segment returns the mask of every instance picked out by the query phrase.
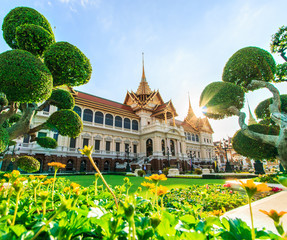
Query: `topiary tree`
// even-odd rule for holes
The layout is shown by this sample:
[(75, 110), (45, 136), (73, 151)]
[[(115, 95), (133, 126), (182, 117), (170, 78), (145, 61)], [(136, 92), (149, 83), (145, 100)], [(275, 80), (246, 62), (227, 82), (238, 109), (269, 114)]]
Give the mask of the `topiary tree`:
[[(72, 110), (74, 107), (74, 99), (70, 92), (55, 87), (65, 85), (70, 87), (77, 86), (87, 83), (90, 79), (92, 70), (89, 60), (78, 48), (66, 42), (56, 42), (52, 29), (47, 19), (34, 9), (26, 7), (17, 7), (9, 12), (4, 19), (2, 27), (5, 42), (13, 49), (0, 54), (0, 153), (6, 151), (10, 141), (26, 134), (31, 135), (31, 141), (36, 141), (40, 146), (48, 148), (53, 148), (57, 147), (57, 142), (53, 139), (47, 137), (41, 138), (36, 137), (37, 132), (43, 129), (56, 130), (63, 136), (67, 136), (74, 137), (78, 136), (82, 129), (82, 122), (78, 115)], [(43, 124), (31, 127), (31, 122), (33, 118), (38, 112), (43, 110), (48, 104), (58, 106), (58, 111), (54, 112)]]
[[(258, 160), (278, 158), (281, 162), (285, 169), (287, 169), (287, 95), (279, 95), (279, 91), (269, 82), (275, 82), (279, 81), (278, 70), (280, 66), (276, 65), (275, 61), (270, 53), (262, 49), (255, 47), (246, 47), (233, 54), (224, 67), (220, 91), (217, 82), (212, 83), (205, 88), (200, 97), (200, 106), (205, 108), (205, 115), (210, 118), (221, 119), (233, 115), (239, 116), (239, 125), (241, 129), (235, 134), (232, 141), (233, 147), (239, 154)], [(257, 124), (248, 126), (245, 122), (246, 115), (242, 110), (244, 98), (244, 93), (255, 90), (260, 88), (266, 88), (272, 93), (273, 97), (265, 100), (258, 105), (255, 112), (261, 124)], [(278, 52), (286, 60), (285, 55), (285, 51), (287, 47), (286, 41), (286, 27), (279, 29), (279, 32), (274, 35), (272, 39), (271, 48), (272, 52)], [(234, 90), (241, 87), (241, 91)]]

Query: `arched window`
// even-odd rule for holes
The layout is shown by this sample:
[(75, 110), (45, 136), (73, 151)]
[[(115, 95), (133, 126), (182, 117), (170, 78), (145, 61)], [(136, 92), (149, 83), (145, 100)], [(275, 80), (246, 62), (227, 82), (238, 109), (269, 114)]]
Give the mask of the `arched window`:
[(164, 157), (165, 155), (165, 140), (162, 140), (161, 143), (162, 149), (162, 153)]
[(113, 116), (110, 114), (106, 114), (105, 119), (105, 125), (113, 126)]
[(81, 108), (77, 106), (75, 106), (73, 110), (73, 111), (77, 113), (80, 117), (81, 119), (82, 112)]
[(120, 116), (116, 116), (115, 119), (115, 126), (118, 127), (122, 128), (122, 118)]
[(132, 122), (132, 130), (138, 131), (138, 121), (134, 120)]
[(195, 141), (195, 136), (192, 132), (192, 141)]
[(149, 157), (151, 155), (153, 155), (153, 143), (151, 139), (148, 139), (146, 142), (146, 156)]
[(86, 160), (82, 160), (80, 166), (80, 172), (83, 172), (87, 170), (87, 164)]
[(104, 172), (108, 172), (110, 169), (110, 165), (108, 161), (105, 161), (104, 164)]
[(92, 122), (93, 120), (93, 114), (92, 110), (88, 109), (85, 109), (83, 115), (83, 120), (88, 122)]
[(130, 129), (131, 125), (130, 127), (131, 123), (130, 125), (130, 119), (126, 118), (124, 120), (124, 128), (126, 129)]
[(67, 161), (66, 170), (67, 171), (72, 171), (73, 169), (73, 161), (74, 160), (70, 159)]
[(104, 116), (102, 112), (97, 111), (95, 114), (95, 117), (94, 122), (99, 124), (103, 124), (103, 122)]
[(199, 137), (196, 133), (196, 142), (199, 142)]
[(170, 140), (170, 149), (172, 156), (175, 156), (175, 148), (174, 141), (172, 140)]
[(191, 138), (191, 135), (188, 131), (187, 136), (187, 140), (189, 140), (190, 142)]

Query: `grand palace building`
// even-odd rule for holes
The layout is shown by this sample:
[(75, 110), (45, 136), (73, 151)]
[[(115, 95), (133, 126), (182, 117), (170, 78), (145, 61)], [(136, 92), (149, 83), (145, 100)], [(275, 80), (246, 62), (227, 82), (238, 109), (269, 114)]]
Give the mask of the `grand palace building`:
[[(190, 170), (191, 158), (194, 165), (200, 162), (212, 162), (215, 155), (212, 136), (213, 131), (207, 118), (197, 118), (192, 109), (190, 99), (186, 117), (183, 121), (177, 120), (177, 112), (171, 100), (166, 102), (162, 98), (159, 91), (152, 91), (148, 84), (143, 66), (142, 77), (136, 92), (127, 92), (123, 104), (69, 88), (75, 99), (74, 111), (80, 116), (83, 122), (83, 132), (76, 138), (70, 138), (48, 130), (42, 130), (38, 133), (38, 137), (48, 136), (57, 140), (59, 146), (55, 149), (46, 149), (41, 147), (35, 142), (30, 143), (28, 136), (18, 140), (18, 144), (15, 151), (16, 155), (32, 155), (41, 162), (41, 172), (51, 171), (47, 164), (54, 161), (65, 163), (67, 168), (61, 171), (74, 172), (90, 172), (94, 170), (88, 159), (78, 151), (86, 145), (94, 145), (93, 158), (101, 171), (125, 171), (130, 169), (141, 168), (155, 172), (169, 166), (175, 167), (182, 171)], [(33, 125), (38, 125), (46, 120), (57, 108), (53, 106), (48, 106), (34, 118)], [(9, 164), (2, 164), (2, 169), (6, 165), (6, 169)]]

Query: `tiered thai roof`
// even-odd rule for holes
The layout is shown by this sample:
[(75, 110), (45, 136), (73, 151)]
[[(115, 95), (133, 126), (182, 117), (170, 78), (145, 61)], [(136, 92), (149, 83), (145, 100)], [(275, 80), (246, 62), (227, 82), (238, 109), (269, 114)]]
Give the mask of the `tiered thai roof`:
[(153, 90), (153, 92), (150, 88), (146, 79), (144, 67), (144, 63), (143, 61), (143, 66), (142, 75), (140, 83), (136, 92), (131, 91), (131, 92), (128, 91), (125, 98), (124, 103), (125, 104), (131, 106), (134, 112), (140, 111), (141, 110), (145, 110), (151, 112), (151, 116), (153, 116), (162, 119), (166, 118), (168, 119), (176, 117), (177, 115), (176, 111), (173, 105), (171, 100), (165, 103), (162, 98), (158, 90), (157, 91)]
[(189, 100), (189, 107), (187, 115), (181, 125), (186, 130), (184, 131), (195, 132), (202, 132), (200, 131), (206, 132), (212, 134), (213, 132), (213, 130), (207, 118), (197, 118), (191, 106), (190, 97)]

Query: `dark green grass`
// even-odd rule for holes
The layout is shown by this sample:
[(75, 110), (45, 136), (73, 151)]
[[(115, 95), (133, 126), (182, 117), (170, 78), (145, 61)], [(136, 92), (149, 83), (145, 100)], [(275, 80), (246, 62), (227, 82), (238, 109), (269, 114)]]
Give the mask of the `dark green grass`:
[[(174, 188), (182, 188), (187, 187), (193, 185), (217, 184), (224, 184), (226, 180), (222, 179), (193, 179), (173, 178), (169, 178), (165, 181), (162, 181), (158, 184), (168, 187), (169, 189)], [(92, 185), (94, 181), (94, 175), (77, 175), (75, 176), (65, 176), (65, 179), (66, 178), (81, 185), (85, 187)], [(126, 177), (125, 176), (115, 175), (104, 175), (105, 180), (106, 179), (107, 183), (113, 187), (117, 185), (121, 185), (125, 182), (122, 180)], [(142, 177), (129, 177), (131, 183), (133, 184), (130, 190), (131, 193), (136, 191), (138, 187), (140, 187), (142, 182), (145, 181), (149, 181)], [(99, 178), (98, 185), (99, 185), (103, 184), (101, 180)]]

